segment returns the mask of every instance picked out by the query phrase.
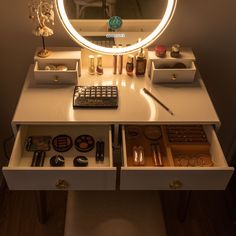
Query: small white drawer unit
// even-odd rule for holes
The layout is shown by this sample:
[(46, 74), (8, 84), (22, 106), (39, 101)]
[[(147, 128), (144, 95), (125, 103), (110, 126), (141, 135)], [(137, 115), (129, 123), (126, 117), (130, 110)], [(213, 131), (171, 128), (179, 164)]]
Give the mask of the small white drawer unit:
[(148, 54), (148, 75), (152, 82), (153, 83), (190, 83), (194, 81), (196, 72), (195, 59), (194, 55), (191, 49), (183, 49), (181, 52), (181, 56), (178, 58), (174, 58), (170, 56), (170, 51), (167, 52), (166, 57), (162, 58), (156, 56), (154, 51), (149, 51)]
[[(37, 84), (77, 84), (78, 82), (78, 78), (81, 74), (81, 52), (76, 49), (70, 49), (68, 52), (68, 48), (52, 48), (52, 53), (49, 57), (45, 58), (41, 58), (37, 56), (35, 56), (34, 61), (35, 59), (34, 72), (34, 78)], [(45, 67), (47, 66), (52, 66), (56, 67), (60, 66), (64, 66), (68, 69), (64, 71), (55, 69), (56, 70), (46, 70)]]

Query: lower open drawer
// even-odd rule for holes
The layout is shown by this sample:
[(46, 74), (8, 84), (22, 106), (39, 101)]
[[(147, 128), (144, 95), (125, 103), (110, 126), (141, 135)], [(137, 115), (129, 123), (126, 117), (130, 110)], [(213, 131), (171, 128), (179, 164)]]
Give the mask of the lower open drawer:
[[(233, 173), (234, 169), (228, 166), (218, 140), (214, 130), (211, 126), (204, 126), (203, 128), (208, 141), (209, 149), (209, 154), (211, 157), (212, 165), (200, 167), (192, 166), (182, 167), (184, 166), (176, 166), (176, 160), (174, 159), (175, 153), (179, 151), (177, 145), (172, 145), (168, 142), (166, 133), (165, 132), (165, 126), (160, 127), (162, 131), (161, 146), (161, 154), (163, 161), (163, 166), (154, 166), (151, 159), (147, 159), (145, 165), (139, 166), (132, 165), (132, 145), (140, 145), (144, 146), (144, 157), (147, 147), (144, 140), (137, 141), (133, 140), (127, 140), (127, 126), (122, 127), (123, 149), (123, 166), (121, 169), (121, 183), (120, 188), (123, 190), (221, 190), (225, 189)], [(194, 152), (205, 152), (205, 147), (200, 145), (195, 145), (195, 149)], [(191, 148), (185, 147), (187, 152), (192, 152)], [(143, 129), (143, 126), (137, 127)], [(150, 145), (152, 142), (147, 145)]]
[[(10, 190), (92, 190), (114, 190), (116, 181), (116, 169), (113, 165), (112, 148), (112, 138), (111, 129), (109, 125), (95, 126), (78, 126), (74, 125), (68, 126), (57, 126), (35, 125), (29, 125), (25, 126), (21, 126), (17, 134), (10, 161), (8, 167), (3, 167), (3, 172)], [(52, 148), (46, 152), (46, 155), (43, 167), (31, 167), (33, 152), (26, 151), (25, 142), (28, 136), (47, 136), (54, 137), (61, 134), (69, 135), (74, 142), (75, 138), (80, 135), (91, 135), (95, 141), (104, 141), (105, 145), (104, 160), (103, 162), (96, 162), (95, 157), (95, 148), (88, 152), (82, 153), (76, 150), (73, 142), (73, 146), (68, 152), (58, 153)], [(62, 167), (50, 167), (50, 158), (56, 154), (61, 154), (65, 160), (65, 165)], [(84, 167), (75, 167), (73, 164), (74, 157), (81, 155), (88, 157), (88, 166)]]

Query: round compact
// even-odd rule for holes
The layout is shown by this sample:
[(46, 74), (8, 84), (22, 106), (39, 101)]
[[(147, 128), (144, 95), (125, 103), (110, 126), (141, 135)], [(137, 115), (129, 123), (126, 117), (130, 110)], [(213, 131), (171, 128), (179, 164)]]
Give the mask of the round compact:
[(68, 151), (72, 148), (73, 144), (71, 137), (67, 135), (59, 135), (55, 137), (52, 142), (52, 145), (55, 151), (60, 152), (64, 152)]
[(95, 146), (95, 142), (93, 137), (89, 135), (82, 135), (78, 136), (75, 140), (75, 146), (78, 151), (83, 152), (87, 152), (91, 151), (94, 147)]
[(145, 137), (150, 140), (156, 140), (160, 139), (162, 135), (161, 130), (162, 129), (158, 126), (147, 126), (146, 128), (145, 126), (144, 133)]
[(78, 156), (74, 159), (73, 163), (75, 165), (73, 166), (82, 167), (88, 166), (88, 158), (84, 156)]
[(64, 166), (65, 162), (64, 157), (60, 155), (54, 155), (54, 156), (50, 158), (50, 165), (54, 167), (59, 167)]
[(139, 137), (142, 133), (142, 131), (141, 127), (135, 126), (127, 126), (126, 130), (127, 138), (135, 138)]

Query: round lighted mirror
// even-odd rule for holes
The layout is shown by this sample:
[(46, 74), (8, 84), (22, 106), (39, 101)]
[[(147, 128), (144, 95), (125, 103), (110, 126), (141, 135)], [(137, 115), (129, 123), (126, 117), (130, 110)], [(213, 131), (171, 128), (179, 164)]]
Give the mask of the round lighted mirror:
[(95, 0), (55, 0), (59, 17), (64, 27), (73, 40), (74, 40), (82, 46), (97, 52), (107, 54), (123, 54), (132, 52), (137, 50), (141, 47), (146, 47), (156, 40), (163, 32), (172, 18), (178, 0)]

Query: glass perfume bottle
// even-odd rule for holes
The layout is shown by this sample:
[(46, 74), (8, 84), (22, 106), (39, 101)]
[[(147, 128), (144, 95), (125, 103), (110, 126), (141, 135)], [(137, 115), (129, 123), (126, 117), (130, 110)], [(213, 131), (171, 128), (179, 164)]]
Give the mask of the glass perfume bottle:
[(137, 56), (136, 57), (136, 70), (135, 72), (136, 76), (144, 76), (146, 71), (146, 65), (147, 61), (145, 56), (144, 53), (143, 48), (141, 48)]

